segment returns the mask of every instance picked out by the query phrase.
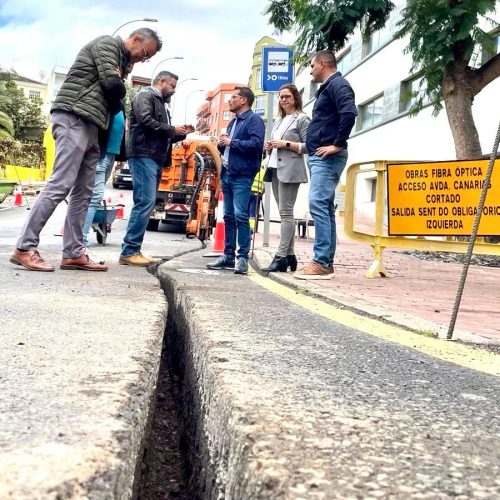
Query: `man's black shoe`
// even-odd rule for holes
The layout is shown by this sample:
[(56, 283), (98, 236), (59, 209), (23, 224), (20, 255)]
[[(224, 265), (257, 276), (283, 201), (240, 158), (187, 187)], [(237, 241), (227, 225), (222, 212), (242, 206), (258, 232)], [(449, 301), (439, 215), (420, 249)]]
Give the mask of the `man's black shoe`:
[(207, 268), (213, 270), (220, 270), (224, 269), (233, 270), (235, 267), (235, 262), (234, 258), (227, 255), (221, 255), (218, 259), (211, 263), (207, 263)]

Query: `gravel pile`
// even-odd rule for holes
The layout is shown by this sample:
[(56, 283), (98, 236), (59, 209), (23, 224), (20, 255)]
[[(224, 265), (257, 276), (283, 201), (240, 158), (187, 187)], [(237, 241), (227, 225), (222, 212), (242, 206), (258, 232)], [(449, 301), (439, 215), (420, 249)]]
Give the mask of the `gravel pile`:
[[(416, 257), (423, 260), (433, 261), (437, 261), (463, 264), (467, 255), (458, 253), (446, 252), (418, 251), (404, 251), (403, 253)], [(493, 267), (500, 267), (500, 256), (492, 255), (472, 255), (470, 265)]]

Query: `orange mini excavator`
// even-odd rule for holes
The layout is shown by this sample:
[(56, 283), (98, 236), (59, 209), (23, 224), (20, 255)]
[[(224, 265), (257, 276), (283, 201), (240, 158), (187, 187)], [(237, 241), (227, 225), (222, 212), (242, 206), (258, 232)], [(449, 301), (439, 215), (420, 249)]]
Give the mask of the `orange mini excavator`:
[(202, 241), (209, 238), (215, 225), (215, 209), (217, 205), (220, 186), (221, 158), (214, 138), (201, 136), (194, 136), (174, 145), (172, 153), (172, 166), (163, 168), (155, 209), (151, 213), (148, 230), (157, 230), (160, 222), (172, 224), (185, 224), (187, 237), (196, 237)]

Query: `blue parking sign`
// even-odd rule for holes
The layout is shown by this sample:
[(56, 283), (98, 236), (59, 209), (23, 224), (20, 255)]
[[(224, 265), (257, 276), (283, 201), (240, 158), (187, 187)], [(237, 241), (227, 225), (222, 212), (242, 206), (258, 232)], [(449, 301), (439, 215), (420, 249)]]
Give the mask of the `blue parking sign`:
[(262, 90), (268, 92), (278, 91), (281, 85), (293, 83), (294, 74), (293, 55), (293, 51), (286, 47), (273, 47), (265, 46), (262, 50)]

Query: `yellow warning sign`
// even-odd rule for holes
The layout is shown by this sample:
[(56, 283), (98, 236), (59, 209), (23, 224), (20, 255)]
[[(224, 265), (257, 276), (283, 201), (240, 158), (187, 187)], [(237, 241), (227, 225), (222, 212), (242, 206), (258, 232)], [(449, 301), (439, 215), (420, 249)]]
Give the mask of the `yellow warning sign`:
[[(474, 220), (487, 171), (489, 160), (473, 160), (467, 161), (403, 164), (387, 164), (388, 220), (388, 235), (404, 235), (466, 236), (471, 234)], [(478, 232), (478, 236), (500, 235), (500, 160), (496, 160), (494, 166), (485, 201)]]

